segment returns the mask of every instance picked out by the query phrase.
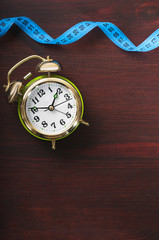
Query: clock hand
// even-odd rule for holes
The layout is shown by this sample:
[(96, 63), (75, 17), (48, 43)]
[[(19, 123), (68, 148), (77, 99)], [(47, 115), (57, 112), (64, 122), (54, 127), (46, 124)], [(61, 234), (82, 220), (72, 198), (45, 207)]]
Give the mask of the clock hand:
[(31, 108), (27, 108), (30, 109), (48, 109), (48, 107), (33, 107)]
[(49, 106), (53, 106), (55, 101), (58, 96), (58, 91), (56, 91), (55, 95), (54, 93), (54, 98), (51, 105)]
[(54, 106), (54, 109), (57, 105), (58, 106), (66, 102), (71, 100), (73, 98), (71, 98), (58, 104)]
[(54, 110), (55, 110), (65, 115), (67, 114), (54, 108)]

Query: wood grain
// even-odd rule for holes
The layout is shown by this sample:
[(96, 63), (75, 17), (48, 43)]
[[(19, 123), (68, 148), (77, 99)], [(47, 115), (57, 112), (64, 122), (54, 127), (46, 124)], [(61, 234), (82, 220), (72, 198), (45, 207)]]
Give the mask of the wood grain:
[[(84, 119), (90, 122), (90, 127), (79, 126), (77, 130), (69, 137), (57, 142), (57, 150), (53, 152), (49, 143), (36, 139), (25, 131), (18, 118), (16, 104), (9, 105), (5, 98), (4, 89), (0, 87), (1, 105), (1, 125), (0, 197), (1, 229), (0, 236), (1, 240), (44, 240), (155, 240), (159, 240), (159, 81), (158, 77), (159, 73), (158, 63), (159, 49), (146, 53), (129, 53), (120, 49), (107, 39), (101, 30), (96, 28), (76, 43), (63, 46), (49, 46), (36, 43), (14, 25), (11, 30), (0, 40), (1, 45), (0, 60), (1, 86), (6, 83), (6, 76), (9, 69), (18, 61), (31, 54), (38, 54), (45, 57), (49, 55), (60, 62), (64, 66), (61, 74), (74, 82), (81, 91), (84, 98), (85, 106)], [(57, 37), (73, 25), (83, 20), (108, 21), (116, 24), (137, 46), (151, 33), (159, 27), (159, 2), (142, 0), (138, 1), (131, 0), (69, 1), (58, 0), (54, 1), (21, 1), (1, 0), (0, 18), (19, 16), (26, 16), (31, 18), (53, 37)], [(36, 76), (35, 67), (37, 60), (31, 64), (27, 63), (13, 74), (13, 80), (21, 78), (30, 71)]]

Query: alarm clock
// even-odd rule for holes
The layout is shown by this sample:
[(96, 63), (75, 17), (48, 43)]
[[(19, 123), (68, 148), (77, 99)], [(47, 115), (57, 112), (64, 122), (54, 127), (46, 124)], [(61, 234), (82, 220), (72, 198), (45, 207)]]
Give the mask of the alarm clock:
[[(4, 86), (7, 96), (9, 104), (18, 101), (18, 113), (20, 120), (22, 124), (29, 133), (38, 138), (43, 140), (47, 140), (52, 142), (52, 149), (55, 149), (56, 140), (58, 140), (68, 136), (77, 128), (80, 123), (81, 123), (89, 127), (89, 123), (83, 120), (84, 105), (82, 96), (78, 88), (68, 79), (62, 76), (58, 75), (52, 74), (52, 72), (57, 72), (61, 70), (61, 65), (56, 61), (47, 57), (47, 59), (37, 55), (32, 55), (26, 58), (25, 58), (19, 62), (9, 70), (7, 78), (8, 84)], [(10, 76), (13, 71), (23, 63), (29, 60), (35, 58), (40, 59), (41, 61), (36, 68), (38, 72), (44, 74), (36, 77), (29, 82), (25, 85), (23, 84), (23, 80), (19, 80), (12, 82), (10, 80)], [(31, 77), (31, 73), (29, 73), (23, 78), (26, 80)]]

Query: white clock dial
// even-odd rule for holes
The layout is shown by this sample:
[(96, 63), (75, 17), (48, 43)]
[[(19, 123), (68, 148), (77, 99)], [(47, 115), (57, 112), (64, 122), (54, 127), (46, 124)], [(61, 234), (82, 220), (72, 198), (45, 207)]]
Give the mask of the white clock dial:
[(47, 82), (37, 85), (31, 90), (28, 96), (26, 103), (26, 115), (29, 121), (37, 131), (43, 134), (50, 135), (57, 135), (61, 134), (69, 129), (73, 123), (76, 117), (77, 111), (77, 105), (75, 97), (73, 93), (69, 88), (62, 84), (57, 82)]

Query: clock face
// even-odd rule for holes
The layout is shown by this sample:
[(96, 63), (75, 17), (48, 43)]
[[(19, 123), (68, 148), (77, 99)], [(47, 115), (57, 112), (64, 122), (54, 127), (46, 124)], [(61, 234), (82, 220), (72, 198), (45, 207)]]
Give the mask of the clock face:
[(23, 98), (23, 102), (21, 106), (21, 111), (24, 107), (26, 109), (22, 115), (23, 120), (25, 124), (29, 129), (29, 130), (38, 135), (39, 134), (48, 138), (55, 137), (60, 137), (69, 133), (71, 129), (75, 127), (78, 123), (78, 119), (81, 114), (79, 110), (81, 109), (81, 99), (78, 93), (74, 87), (69, 83), (62, 79), (56, 78), (44, 78), (34, 83), (29, 87), (25, 93)]

